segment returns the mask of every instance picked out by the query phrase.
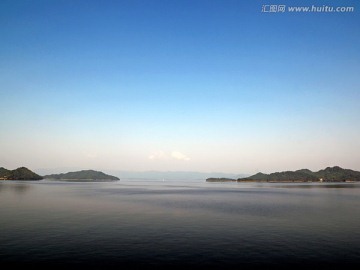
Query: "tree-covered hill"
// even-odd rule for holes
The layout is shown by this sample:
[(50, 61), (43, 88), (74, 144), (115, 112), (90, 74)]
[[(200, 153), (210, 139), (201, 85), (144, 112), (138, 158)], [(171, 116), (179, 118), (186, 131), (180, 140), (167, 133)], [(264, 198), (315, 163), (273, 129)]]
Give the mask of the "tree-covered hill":
[(40, 180), (44, 178), (33, 172), (27, 168), (25, 167), (21, 167), (14, 170), (9, 170), (2, 167), (0, 169), (0, 179), (3, 180)]
[(337, 182), (346, 181), (360, 181), (360, 172), (348, 169), (344, 169), (338, 166), (334, 166), (336, 167), (327, 167), (326, 169), (316, 172), (315, 174), (320, 180), (320, 178), (324, 180), (325, 181), (329, 181), (329, 182), (333, 181)]
[(43, 177), (47, 179), (68, 180), (120, 180), (118, 177), (112, 176), (99, 171), (89, 170), (84, 170), (80, 171), (72, 172), (57, 174), (46, 175)]
[(347, 169), (340, 168), (338, 165), (334, 167), (328, 167), (324, 169), (317, 172), (313, 172), (307, 169), (303, 169), (295, 171), (291, 171), (277, 172), (269, 174), (258, 173), (252, 176), (244, 178), (240, 178), (236, 181), (241, 182), (335, 182), (356, 181), (360, 181), (360, 172)]
[(320, 180), (315, 176), (314, 175), (302, 172), (295, 171), (285, 171), (283, 172), (279, 172), (268, 174), (259, 173), (252, 176), (245, 178), (241, 178), (237, 180), (240, 181), (258, 181), (271, 182), (275, 181), (277, 182), (294, 181), (298, 181), (315, 182)]

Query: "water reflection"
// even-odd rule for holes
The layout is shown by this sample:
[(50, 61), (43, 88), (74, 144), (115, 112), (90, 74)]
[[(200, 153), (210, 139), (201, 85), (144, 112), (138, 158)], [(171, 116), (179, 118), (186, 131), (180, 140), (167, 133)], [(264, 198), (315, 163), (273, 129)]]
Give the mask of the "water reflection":
[(0, 182), (0, 193), (9, 191), (12, 192), (19, 194), (22, 194), (28, 191), (31, 187), (32, 186), (26, 183), (10, 183)]
[(274, 187), (279, 188), (311, 188), (309, 189), (318, 188), (326, 188), (324, 189), (331, 188), (360, 188), (360, 185), (355, 183), (337, 183), (335, 184), (305, 184), (301, 185), (297, 184), (279, 185), (275, 185)]

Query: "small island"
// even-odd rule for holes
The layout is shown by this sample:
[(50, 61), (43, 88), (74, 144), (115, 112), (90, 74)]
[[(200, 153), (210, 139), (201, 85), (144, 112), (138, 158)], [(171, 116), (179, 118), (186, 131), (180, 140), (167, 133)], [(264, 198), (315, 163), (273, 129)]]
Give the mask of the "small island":
[(0, 167), (0, 180), (30, 180), (28, 181), (37, 180), (41, 180), (44, 178), (43, 177), (33, 172), (27, 168), (25, 167), (21, 167), (14, 170), (9, 170), (2, 167)]
[(234, 182), (238, 181), (236, 179), (226, 178), (207, 178), (206, 181), (209, 182)]
[(315, 182), (360, 182), (360, 172), (348, 169), (344, 169), (338, 166), (328, 167), (324, 169), (317, 172), (313, 172), (308, 169), (304, 169), (293, 171), (288, 171), (278, 172), (266, 174), (260, 172), (252, 176), (243, 178), (235, 179), (226, 179), (226, 181), (220, 178), (210, 178), (206, 179), (206, 182), (227, 182), (231, 181), (242, 182), (258, 182), (281, 183), (292, 183)]
[(47, 179), (61, 180), (68, 181), (116, 181), (120, 180), (119, 178), (114, 176), (108, 175), (100, 171), (90, 170), (81, 170), (83, 171), (78, 171), (65, 173), (57, 174), (45, 175), (44, 178)]

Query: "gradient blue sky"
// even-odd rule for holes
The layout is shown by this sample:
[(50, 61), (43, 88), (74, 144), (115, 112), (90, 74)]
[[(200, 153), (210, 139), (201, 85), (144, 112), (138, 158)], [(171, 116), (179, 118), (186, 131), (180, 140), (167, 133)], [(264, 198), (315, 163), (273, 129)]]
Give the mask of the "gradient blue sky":
[[(97, 169), (187, 171), (218, 171), (236, 173), (268, 172), (306, 168), (315, 170), (335, 165), (360, 171), (360, 2), (347, 0), (326, 1), (228, 0), (186, 0), (52, 1), (11, 1), (1, 0), (0, 6), (0, 165), (11, 169), (24, 165), (32, 169), (43, 168), (72, 167)], [(263, 4), (355, 6), (355, 13), (261, 13)]]

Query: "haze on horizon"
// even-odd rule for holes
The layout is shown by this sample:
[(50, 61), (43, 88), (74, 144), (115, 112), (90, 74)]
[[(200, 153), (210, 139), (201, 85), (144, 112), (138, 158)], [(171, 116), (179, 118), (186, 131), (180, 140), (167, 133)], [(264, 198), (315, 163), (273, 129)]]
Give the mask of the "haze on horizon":
[[(355, 6), (355, 13), (289, 13), (267, 14), (260, 12), (264, 1), (201, 0), (161, 1), (39, 1), (0, 1), (0, 166), (12, 169), (23, 165), (32, 169), (43, 168), (76, 167), (87, 169), (144, 171), (148, 170), (241, 173), (271, 172), (307, 168), (314, 171), (335, 165), (360, 171), (360, 79), (360, 5), (359, 1), (325, 1), (329, 5)], [(293, 5), (324, 4), (317, 1), (292, 0), (285, 3)], [(283, 4), (283, 1), (274, 0), (271, 4)]]

